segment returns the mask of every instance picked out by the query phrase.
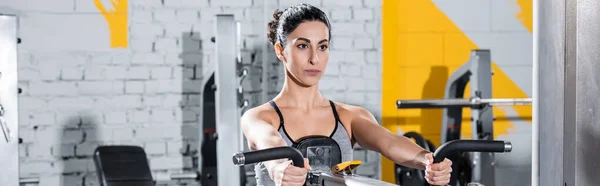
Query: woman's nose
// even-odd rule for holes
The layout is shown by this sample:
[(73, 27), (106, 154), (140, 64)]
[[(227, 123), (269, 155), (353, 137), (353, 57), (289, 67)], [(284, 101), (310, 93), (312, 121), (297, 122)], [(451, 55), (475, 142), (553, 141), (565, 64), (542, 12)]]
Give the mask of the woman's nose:
[(311, 55), (310, 61), (309, 59), (310, 64), (314, 65), (318, 64), (319, 60), (318, 56), (316, 51), (313, 51)]

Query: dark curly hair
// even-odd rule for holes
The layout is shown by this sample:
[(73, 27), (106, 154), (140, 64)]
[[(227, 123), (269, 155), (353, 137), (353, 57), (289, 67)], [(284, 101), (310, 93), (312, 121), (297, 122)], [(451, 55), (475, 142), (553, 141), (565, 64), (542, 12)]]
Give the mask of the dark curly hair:
[(284, 46), (290, 33), (294, 31), (297, 27), (300, 24), (307, 21), (319, 21), (326, 25), (330, 34), (328, 40), (332, 41), (331, 40), (331, 26), (327, 16), (323, 11), (311, 5), (303, 3), (288, 8), (282, 11), (276, 9), (273, 14), (273, 19), (268, 23), (269, 31), (267, 37), (272, 44), (279, 43)]

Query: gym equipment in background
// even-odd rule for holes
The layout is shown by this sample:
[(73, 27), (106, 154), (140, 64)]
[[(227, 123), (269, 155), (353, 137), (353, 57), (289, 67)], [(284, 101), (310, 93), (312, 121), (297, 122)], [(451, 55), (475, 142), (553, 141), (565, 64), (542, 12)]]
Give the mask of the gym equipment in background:
[[(395, 163), (395, 168), (396, 184), (404, 186), (426, 186), (427, 183), (424, 178), (425, 174), (425, 171), (404, 166)], [(416, 144), (420, 146), (427, 151), (434, 152), (433, 148), (433, 144), (428, 143), (423, 136), (416, 132), (408, 132), (403, 135), (408, 138), (414, 139)]]
[(20, 184), (35, 184), (39, 183), (39, 178), (33, 177), (19, 178), (19, 152), (18, 147), (22, 140), (19, 136), (18, 107), (18, 95), (23, 91), (18, 86), (17, 49), (17, 45), (21, 43), (21, 39), (17, 37), (17, 28), (18, 16), (0, 13), (0, 96), (0, 132), (2, 136), (0, 139), (0, 163), (5, 170), (0, 176), (0, 185), (5, 186), (16, 186)]
[[(330, 171), (324, 172), (306, 177), (313, 179), (317, 179), (317, 185), (336, 186), (389, 186), (393, 184), (361, 176), (353, 173), (352, 170), (361, 165), (361, 161), (350, 161), (348, 162), (343, 162), (331, 167)], [(510, 142), (486, 140), (454, 140), (440, 146), (434, 153), (434, 163), (438, 163), (442, 161), (449, 155), (458, 152), (494, 152), (498, 153), (509, 152), (512, 150), (512, 145)], [(239, 166), (277, 159), (288, 158), (292, 160), (294, 166), (300, 167), (304, 167), (303, 154), (296, 148), (285, 146), (247, 152), (239, 152), (233, 156), (233, 160), (234, 164)], [(311, 185), (309, 181), (308, 179), (306, 185)]]
[(17, 45), (17, 17), (13, 15), (6, 15), (0, 14), (0, 102), (0, 132), (2, 136), (0, 140), (0, 163), (5, 171), (0, 176), (0, 185), (14, 186), (19, 185), (19, 161), (18, 136), (19, 132), (18, 113), (18, 91)]
[(217, 148), (216, 117), (215, 109), (216, 111), (215, 97), (216, 85), (214, 79), (215, 79), (214, 72), (205, 84), (203, 92), (202, 109), (202, 120), (203, 138), (202, 143), (200, 147), (200, 152), (202, 159), (202, 164), (199, 172), (201, 176), (199, 178), (195, 178), (196, 180), (201, 182), (201, 185), (214, 186), (218, 185), (217, 182), (217, 156), (216, 152)]
[[(215, 29), (216, 37), (214, 38), (216, 59), (214, 72), (210, 76), (204, 84), (203, 97), (203, 115), (201, 131), (204, 135), (202, 142), (199, 144), (203, 163), (201, 167), (192, 172), (171, 175), (171, 180), (183, 181), (184, 180), (191, 180), (198, 181), (204, 186), (210, 186), (225, 185), (229, 186), (246, 185), (246, 170), (242, 167), (232, 166), (229, 158), (221, 158), (247, 149), (241, 129), (239, 126), (241, 115), (249, 105), (249, 101), (243, 98), (244, 91), (241, 86), (243, 81), (248, 74), (248, 69), (243, 68), (240, 47), (240, 25), (235, 20), (233, 15), (220, 14), (216, 16)], [(107, 158), (95, 165), (98, 171), (107, 171), (101, 167), (108, 166), (111, 162), (119, 160)], [(121, 146), (103, 146), (97, 148), (124, 148)], [(104, 183), (107, 180), (99, 180)], [(104, 175), (111, 175), (105, 172)]]
[[(216, 15), (216, 58), (215, 81), (217, 86), (215, 94), (216, 108), (216, 114), (217, 156), (223, 158), (217, 158), (217, 174), (218, 185), (229, 185), (233, 186), (240, 185), (245, 185), (246, 176), (244, 176), (245, 170), (243, 167), (239, 167), (231, 166), (229, 159), (225, 157), (245, 149), (243, 133), (239, 123), (242, 112), (248, 104), (240, 105), (238, 100), (243, 98), (238, 97), (241, 91), (240, 84), (247, 73), (240, 73), (245, 70), (239, 68), (241, 64), (240, 37), (240, 24), (236, 23), (233, 15)], [(218, 176), (219, 175), (228, 175), (226, 176)]]
[[(434, 100), (397, 100), (397, 109), (429, 108), (444, 108), (443, 113), (443, 119), (440, 145), (450, 141), (462, 139), (460, 134), (462, 118), (462, 109), (465, 107), (471, 107), (471, 117), (472, 139), (477, 140), (493, 140), (493, 124), (494, 118), (491, 107), (499, 105), (528, 105), (532, 103), (532, 98), (506, 98), (500, 99), (492, 98), (492, 86), (491, 55), (489, 50), (472, 50), (470, 60), (454, 72), (448, 80), (445, 89), (444, 99)], [(494, 160), (494, 155), (492, 154), (482, 156), (478, 151), (471, 153), (461, 153), (451, 154), (447, 157), (454, 162), (453, 169), (459, 171), (453, 171), (451, 182), (452, 185), (464, 185), (469, 182), (474, 182), (481, 183), (485, 185), (495, 185)], [(471, 174), (468, 180), (458, 179), (461, 171), (467, 170), (471, 167)], [(468, 99), (463, 99), (466, 86), (470, 81), (470, 94), (472, 97)], [(468, 165), (463, 163), (468, 158)]]
[[(216, 36), (212, 40), (215, 44), (216, 64), (214, 72), (205, 84), (203, 99), (203, 123), (202, 132), (204, 137), (200, 147), (203, 161), (201, 169), (193, 173), (188, 173), (173, 175), (171, 179), (192, 179), (199, 180), (204, 185), (210, 186), (225, 185), (246, 185), (246, 172), (244, 168), (236, 167), (231, 165), (227, 158), (217, 158), (228, 154), (232, 154), (237, 151), (247, 149), (244, 136), (239, 125), (241, 116), (249, 105), (249, 101), (243, 97), (243, 92), (242, 83), (248, 74), (248, 69), (243, 68), (241, 53), (241, 26), (235, 19), (233, 15), (225, 14), (216, 15), (215, 29)], [(196, 176), (201, 174), (201, 179)]]
[(155, 182), (152, 176), (151, 170), (149, 166), (147, 156), (143, 148), (138, 146), (130, 146), (124, 145), (122, 146), (103, 146), (96, 148), (93, 156), (93, 160), (96, 167), (96, 173), (98, 177), (100, 185), (105, 186), (154, 186)]

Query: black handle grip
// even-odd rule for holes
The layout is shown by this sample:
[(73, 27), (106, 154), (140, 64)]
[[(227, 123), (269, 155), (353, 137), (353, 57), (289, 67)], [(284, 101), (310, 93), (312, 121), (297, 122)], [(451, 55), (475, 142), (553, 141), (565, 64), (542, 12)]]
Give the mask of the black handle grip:
[(509, 142), (500, 141), (480, 140), (455, 140), (442, 144), (434, 153), (434, 163), (438, 163), (443, 161), (448, 155), (458, 152), (500, 152), (498, 153), (506, 152), (510, 152), (512, 149), (512, 144)]
[(304, 168), (304, 160), (303, 156), (299, 150), (292, 147), (276, 147), (272, 148), (247, 152), (242, 152), (236, 153), (233, 157), (233, 163), (238, 166), (266, 161), (288, 158), (292, 160), (294, 166)]

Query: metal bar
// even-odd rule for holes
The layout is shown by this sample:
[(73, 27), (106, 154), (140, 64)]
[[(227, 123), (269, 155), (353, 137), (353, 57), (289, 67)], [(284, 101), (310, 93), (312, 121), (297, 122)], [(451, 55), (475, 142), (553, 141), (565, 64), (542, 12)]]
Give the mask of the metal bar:
[[(597, 0), (567, 0), (567, 32), (566, 36), (567, 48), (567, 52), (566, 63), (569, 68), (576, 68), (572, 71), (573, 75), (567, 73), (567, 82), (572, 82), (568, 78), (574, 78), (575, 86), (574, 96), (568, 95), (565, 91), (565, 110), (572, 112), (574, 121), (564, 123), (565, 131), (568, 129), (572, 131), (573, 136), (568, 136), (569, 133), (565, 132), (565, 144), (570, 140), (572, 149), (564, 149), (564, 153), (571, 156), (570, 162), (565, 162), (565, 166), (570, 164), (572, 172), (568, 172), (570, 175), (566, 174), (569, 169), (565, 168), (565, 177), (575, 181), (570, 184), (568, 179), (564, 179), (567, 185), (597, 185), (600, 181), (600, 177), (598, 173), (600, 170), (600, 163), (597, 156), (600, 152), (600, 123), (598, 119), (600, 107), (598, 103), (598, 96), (600, 93), (600, 85), (596, 82), (600, 82), (600, 65), (598, 61), (600, 58), (600, 28), (598, 24), (600, 20), (600, 2)], [(571, 88), (567, 86), (565, 89)]]
[[(444, 95), (444, 99), (460, 99), (464, 98), (464, 93), (467, 84), (471, 76), (471, 59), (468, 60), (468, 61), (455, 71), (452, 74), (449, 78), (446, 83)], [(453, 140), (460, 139), (460, 133), (462, 125), (461, 119), (463, 110), (462, 107), (452, 107), (450, 108), (443, 109), (443, 114), (441, 132), (440, 144), (442, 144)], [(470, 57), (474, 59), (473, 52)]]
[(20, 184), (39, 184), (40, 180), (39, 178), (20, 178), (19, 181)]
[(436, 99), (414, 100), (397, 100), (397, 108), (400, 109), (426, 108), (441, 108), (464, 107), (474, 107), (490, 105), (491, 106), (502, 106), (525, 105), (531, 105), (533, 100), (530, 98), (503, 98), (481, 99), (476, 98), (472, 99)]
[(0, 175), (0, 186), (15, 186), (19, 185), (19, 161), (18, 136), (19, 132), (18, 101), (18, 79), (17, 56), (17, 17), (9, 15), (0, 15), (0, 105), (2, 105), (5, 111), (2, 118), (5, 122), (4, 124), (6, 135), (11, 135), (4, 137), (4, 135), (0, 139), (0, 164), (4, 170)]
[[(597, 42), (597, 35), (577, 41), (579, 34), (578, 30), (587, 25), (579, 25), (580, 18), (585, 17), (583, 12), (579, 12), (579, 6), (585, 3), (581, 0), (565, 0), (565, 36), (564, 80), (563, 84), (564, 88), (564, 100), (563, 137), (563, 184), (568, 186), (575, 185), (596, 185), (591, 183), (585, 184), (580, 183), (587, 180), (578, 180), (579, 174), (587, 174), (578, 171), (585, 170), (578, 166), (577, 162), (581, 160), (579, 155), (584, 151), (576, 148), (583, 143), (576, 140), (579, 136), (580, 125), (579, 120), (582, 119), (578, 110), (587, 107), (591, 110), (595, 110), (594, 106), (588, 107), (585, 102), (581, 102), (580, 84), (592, 90), (598, 90), (594, 83), (580, 83), (583, 81), (588, 82), (597, 80), (593, 79), (587, 79), (587, 77), (581, 77), (580, 71), (581, 59), (592, 55), (584, 56), (579, 56), (580, 48), (579, 50), (580, 43), (586, 40), (593, 42)], [(584, 51), (594, 50), (593, 45), (589, 45)], [(584, 67), (595, 71), (594, 66), (588, 66)], [(585, 146), (585, 148), (594, 149), (596, 146)], [(583, 130), (594, 130), (590, 126)], [(597, 98), (597, 92), (589, 91), (593, 93)], [(595, 121), (589, 121), (590, 123), (595, 124)], [(589, 22), (585, 24), (597, 24)], [(592, 30), (585, 30), (589, 32)], [(592, 138), (591, 140), (597, 140)]]
[(538, 0), (538, 14), (539, 22), (533, 24), (538, 25), (540, 29), (534, 29), (538, 34), (537, 42), (538, 52), (533, 55), (538, 57), (537, 61), (539, 61), (537, 66), (538, 76), (533, 78), (538, 80), (538, 92), (536, 101), (537, 107), (537, 115), (533, 115), (534, 120), (538, 127), (539, 135), (539, 139), (534, 139), (534, 143), (539, 143), (539, 163), (532, 161), (533, 166), (537, 166), (539, 174), (532, 177), (537, 180), (539, 186), (560, 186), (564, 185), (563, 153), (575, 153), (568, 151), (564, 151), (563, 125), (565, 114), (564, 96), (565, 89), (564, 85), (565, 75), (565, 25), (566, 7), (565, 0)]
[(430, 99), (428, 100), (398, 100), (397, 103), (397, 108), (400, 109), (421, 108), (441, 108), (462, 107), (469, 107), (474, 106), (470, 99)]
[(233, 15), (217, 15), (216, 18), (216, 59), (215, 82), (217, 89), (215, 94), (216, 98), (216, 131), (218, 135), (217, 146), (217, 175), (218, 185), (240, 186), (242, 181), (240, 180), (241, 174), (240, 167), (234, 166), (231, 162), (229, 156), (243, 150), (243, 139), (239, 125), (240, 111), (237, 102), (238, 77), (236, 56), (238, 51), (236, 50), (237, 34), (236, 24)]
[[(533, 19), (533, 44), (532, 78), (532, 100), (534, 100), (532, 103), (532, 116), (538, 116), (539, 114), (539, 94), (539, 47), (540, 49), (539, 42), (539, 8), (540, 4), (539, 4), (538, 0), (533, 0), (533, 11), (532, 15)], [(532, 138), (531, 150), (532, 148), (531, 157), (531, 186), (539, 186), (539, 119), (536, 117), (532, 117), (532, 133), (531, 140)]]
[(170, 177), (171, 180), (175, 180), (188, 179), (198, 179), (199, 175), (198, 173), (182, 173), (180, 174), (171, 174)]
[(531, 98), (494, 98), (492, 99), (481, 99), (481, 103), (490, 105), (495, 106), (506, 106), (525, 105), (531, 105), (533, 101), (533, 99)]
[(357, 175), (346, 175), (342, 176), (333, 174), (333, 173), (328, 172), (326, 173), (322, 173), (319, 175), (319, 179), (322, 179), (323, 185), (330, 186), (397, 186), (397, 185), (386, 182), (379, 180)]

